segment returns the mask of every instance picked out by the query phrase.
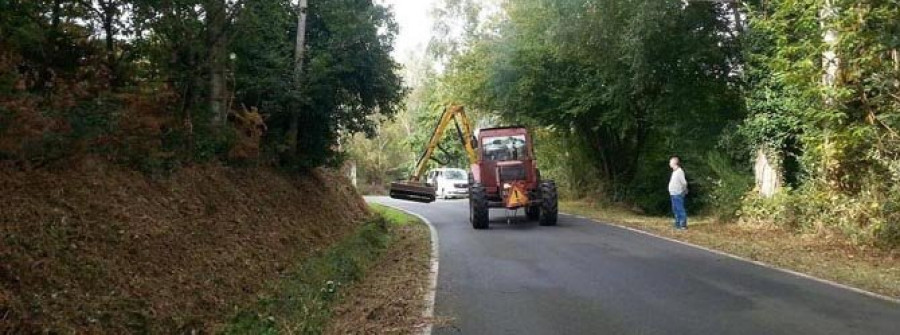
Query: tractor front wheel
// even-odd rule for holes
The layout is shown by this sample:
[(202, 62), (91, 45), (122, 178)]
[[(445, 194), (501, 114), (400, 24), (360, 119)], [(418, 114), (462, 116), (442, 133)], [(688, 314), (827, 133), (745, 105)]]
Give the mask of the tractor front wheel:
[(479, 183), (475, 183), (470, 186), (469, 202), (470, 206), (470, 221), (474, 229), (487, 229), (489, 226), (489, 212), (487, 198), (485, 188)]
[(539, 220), (540, 225), (545, 226), (554, 226), (557, 224), (558, 214), (558, 194), (555, 182), (551, 181), (542, 181), (540, 185), (541, 195), (540, 217)]

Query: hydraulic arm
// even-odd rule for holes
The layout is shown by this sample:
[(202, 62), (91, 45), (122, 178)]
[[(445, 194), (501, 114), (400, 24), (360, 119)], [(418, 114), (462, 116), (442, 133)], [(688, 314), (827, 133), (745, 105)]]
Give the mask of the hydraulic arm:
[(418, 161), (413, 175), (410, 181), (420, 181), (420, 179), (425, 172), (427, 167), (427, 163), (432, 157), (444, 133), (453, 121), (458, 134), (462, 141), (468, 158), (471, 164), (475, 164), (477, 160), (473, 142), (471, 124), (462, 106), (454, 105), (445, 110), (427, 145), (425, 150), (420, 157)]
[(445, 109), (424, 151), (417, 162), (413, 174), (408, 181), (392, 182), (390, 190), (390, 197), (421, 202), (431, 202), (435, 200), (435, 188), (420, 180), (428, 167), (428, 161), (432, 159), (435, 150), (438, 146), (447, 128), (453, 123), (465, 149), (467, 157), (471, 164), (476, 164), (477, 160), (471, 123), (466, 115), (464, 107), (457, 105), (453, 105)]

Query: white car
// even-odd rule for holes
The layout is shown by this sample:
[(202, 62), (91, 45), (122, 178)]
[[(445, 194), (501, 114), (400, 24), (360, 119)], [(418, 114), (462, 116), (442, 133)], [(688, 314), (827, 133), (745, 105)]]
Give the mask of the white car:
[(440, 168), (431, 170), (428, 172), (425, 179), (427, 184), (435, 188), (437, 197), (445, 199), (456, 198), (467, 198), (469, 189), (468, 174), (464, 169), (450, 168)]

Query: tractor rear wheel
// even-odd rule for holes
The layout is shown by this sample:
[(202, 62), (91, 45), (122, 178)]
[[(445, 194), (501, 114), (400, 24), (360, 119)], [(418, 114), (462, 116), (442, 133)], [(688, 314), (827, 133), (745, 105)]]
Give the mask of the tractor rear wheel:
[(474, 229), (487, 229), (489, 226), (489, 211), (485, 188), (479, 183), (475, 183), (470, 186), (469, 205), (470, 203), (470, 221)]
[(539, 220), (540, 225), (545, 226), (554, 226), (557, 224), (558, 214), (558, 195), (557, 188), (554, 181), (542, 181), (540, 185), (541, 195), (540, 217)]

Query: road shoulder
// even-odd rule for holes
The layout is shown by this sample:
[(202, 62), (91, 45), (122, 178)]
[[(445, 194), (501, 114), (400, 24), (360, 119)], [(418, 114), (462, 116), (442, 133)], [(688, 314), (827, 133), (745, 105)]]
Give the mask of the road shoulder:
[(574, 216), (589, 219), (684, 244), (822, 282), (897, 303), (900, 296), (900, 257), (895, 253), (863, 248), (823, 236), (811, 236), (794, 234), (776, 229), (764, 229), (733, 224), (726, 225), (713, 223), (706, 219), (692, 220), (689, 231), (677, 231), (671, 228), (667, 218), (641, 216), (616, 208), (600, 208), (579, 202), (564, 202), (561, 209)]
[(372, 205), (372, 210), (385, 217), (391, 222), (390, 230), (391, 244), (367, 274), (361, 280), (346, 288), (342, 300), (333, 308), (333, 316), (324, 333), (328, 334), (395, 334), (430, 333), (430, 311), (433, 307), (434, 294), (431, 282), (432, 264), (431, 250), (433, 237), (429, 227), (422, 219), (384, 206)]

